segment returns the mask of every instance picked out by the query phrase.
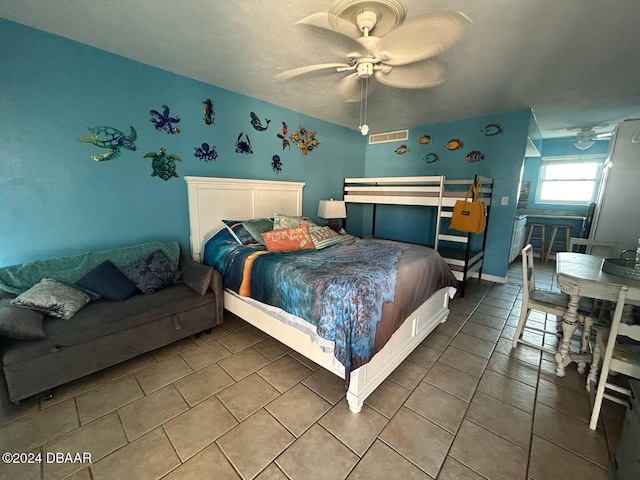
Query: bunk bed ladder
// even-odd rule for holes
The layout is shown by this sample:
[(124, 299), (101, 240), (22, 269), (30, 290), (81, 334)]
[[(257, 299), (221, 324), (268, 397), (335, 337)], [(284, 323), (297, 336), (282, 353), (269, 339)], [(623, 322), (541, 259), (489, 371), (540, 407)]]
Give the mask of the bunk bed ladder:
[(477, 271), (478, 280), (481, 278), (484, 261), (484, 257), (493, 187), (493, 179), (476, 175), (472, 181), (477, 183), (478, 179), (482, 184), (482, 197), (487, 207), (486, 227), (482, 234), (482, 241), (480, 249), (472, 250), (472, 242), (475, 234), (469, 233), (442, 233), (443, 229), (448, 231), (449, 225), (455, 203), (458, 199), (463, 199), (468, 188), (473, 183), (467, 180), (452, 180), (444, 182), (454, 188), (464, 185), (465, 189), (447, 191), (444, 197), (441, 212), (442, 218), (448, 218), (449, 222), (438, 225), (438, 233), (437, 238), (442, 242), (447, 242), (456, 246), (439, 245), (436, 249), (449, 265), (459, 282), (460, 295), (464, 298), (466, 280)]

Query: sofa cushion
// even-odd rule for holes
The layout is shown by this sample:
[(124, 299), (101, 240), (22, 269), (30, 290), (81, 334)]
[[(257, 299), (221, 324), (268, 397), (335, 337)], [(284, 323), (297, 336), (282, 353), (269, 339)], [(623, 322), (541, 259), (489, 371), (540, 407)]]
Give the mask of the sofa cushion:
[(149, 255), (124, 267), (122, 271), (137, 287), (141, 291), (146, 294), (151, 294), (174, 283), (179, 279), (181, 272), (175, 264), (171, 262), (161, 250), (157, 250)]
[(32, 340), (44, 337), (43, 322), (45, 314), (42, 312), (12, 305), (10, 298), (5, 298), (0, 300), (0, 336), (2, 336), (18, 340)]
[(44, 278), (38, 283), (11, 301), (13, 305), (24, 307), (44, 312), (51, 316), (68, 320), (79, 310), (90, 301), (90, 296), (80, 290), (61, 283), (49, 278)]
[[(80, 310), (74, 317), (67, 321), (58, 321), (45, 318), (44, 329), (46, 336), (42, 339), (26, 342), (21, 342), (5, 339), (2, 359), (4, 366), (42, 355), (46, 355), (52, 352), (100, 337), (112, 334), (166, 317), (170, 317), (200, 306), (215, 303), (215, 294), (210, 291), (202, 297), (184, 284), (174, 284), (151, 295), (137, 294), (124, 302), (112, 302), (101, 299), (90, 303)], [(117, 349), (117, 343), (112, 348)]]
[(138, 290), (137, 286), (110, 261), (106, 260), (86, 274), (74, 284), (78, 287), (89, 291), (99, 296), (111, 301), (123, 301), (131, 297), (136, 294)]

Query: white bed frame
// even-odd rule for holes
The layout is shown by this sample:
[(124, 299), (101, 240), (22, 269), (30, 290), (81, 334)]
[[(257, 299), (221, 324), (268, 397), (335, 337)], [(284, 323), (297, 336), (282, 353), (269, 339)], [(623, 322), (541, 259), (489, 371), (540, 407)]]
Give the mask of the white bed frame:
[[(185, 180), (187, 184), (188, 194), (191, 250), (193, 259), (201, 262), (204, 239), (224, 226), (222, 219), (236, 220), (265, 217), (272, 217), (274, 212), (296, 215), (302, 215), (302, 190), (305, 183), (187, 176)], [(364, 401), (387, 377), (439, 324), (445, 321), (449, 313), (448, 304), (452, 288), (447, 287), (437, 291), (408, 317), (383, 348), (366, 364), (351, 372), (350, 385), (346, 395), (350, 410), (356, 414), (360, 411)], [(344, 367), (336, 362), (332, 353), (323, 351), (307, 334), (279, 320), (229, 292), (224, 293), (224, 307), (254, 326), (338, 376), (344, 379)]]

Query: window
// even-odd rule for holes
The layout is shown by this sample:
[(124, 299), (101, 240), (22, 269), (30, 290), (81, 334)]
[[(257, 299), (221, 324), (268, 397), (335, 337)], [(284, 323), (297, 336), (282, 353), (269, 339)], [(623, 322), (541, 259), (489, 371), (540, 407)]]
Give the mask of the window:
[(568, 204), (587, 204), (595, 200), (605, 157), (601, 156), (590, 157), (566, 157), (558, 158), (548, 157), (543, 159), (542, 164), (536, 202), (541, 203)]

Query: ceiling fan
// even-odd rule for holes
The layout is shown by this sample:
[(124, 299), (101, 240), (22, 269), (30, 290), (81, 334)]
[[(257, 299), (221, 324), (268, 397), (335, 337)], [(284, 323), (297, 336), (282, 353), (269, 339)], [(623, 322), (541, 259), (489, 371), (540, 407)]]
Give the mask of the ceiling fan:
[(590, 148), (594, 145), (596, 140), (611, 138), (612, 134), (611, 132), (598, 134), (594, 131), (594, 127), (580, 127), (579, 131), (577, 132), (576, 139), (574, 146), (579, 149), (584, 151)]
[(333, 0), (327, 13), (321, 12), (313, 14), (297, 22), (328, 31), (343, 40), (345, 52), (344, 61), (340, 62), (309, 65), (285, 71), (275, 76), (280, 80), (287, 80), (302, 75), (322, 70), (333, 70), (338, 73), (347, 73), (338, 84), (338, 91), (346, 102), (361, 102), (361, 132), (363, 128), (362, 110), (364, 106), (366, 120), (366, 99), (369, 92), (375, 88), (376, 82), (370, 83), (370, 79), (391, 87), (410, 89), (417, 89), (435, 86), (444, 80), (444, 70), (433, 58), (457, 42), (470, 21), (463, 13), (455, 11), (436, 11), (404, 22), (408, 10), (403, 0)]

